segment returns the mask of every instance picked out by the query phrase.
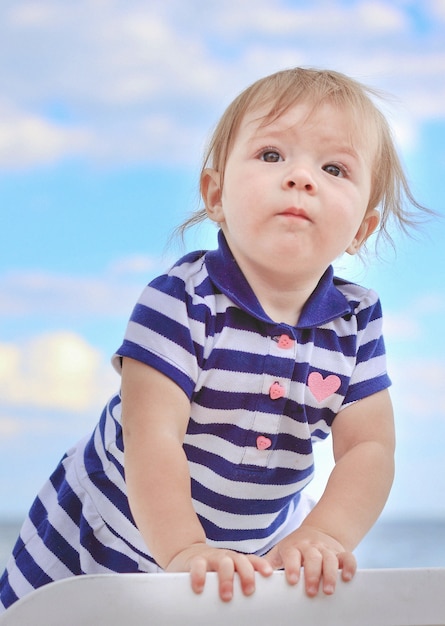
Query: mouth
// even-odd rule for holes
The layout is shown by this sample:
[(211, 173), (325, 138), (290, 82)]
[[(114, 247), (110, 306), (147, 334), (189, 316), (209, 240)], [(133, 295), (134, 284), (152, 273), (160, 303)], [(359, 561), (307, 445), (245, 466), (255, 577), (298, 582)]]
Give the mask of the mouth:
[(294, 207), (290, 207), (280, 212), (278, 215), (295, 219), (299, 219), (305, 221), (311, 221), (307, 213), (303, 209)]

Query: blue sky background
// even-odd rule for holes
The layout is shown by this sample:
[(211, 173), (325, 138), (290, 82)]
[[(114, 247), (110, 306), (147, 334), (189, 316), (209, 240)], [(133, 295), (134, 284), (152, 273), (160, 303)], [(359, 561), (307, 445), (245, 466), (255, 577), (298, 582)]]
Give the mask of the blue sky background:
[[(214, 3), (207, 0), (76, 0), (1, 0), (0, 15), (0, 517), (23, 516), (35, 494), (66, 448), (93, 428), (104, 402), (120, 383), (108, 360), (120, 343), (133, 304), (146, 282), (182, 252), (178, 245), (165, 246), (173, 227), (198, 206), (197, 179), (202, 151), (210, 131), (228, 103), (250, 82), (270, 72), (297, 65), (338, 69), (393, 96), (382, 105), (391, 122), (414, 193), (420, 201), (445, 216), (445, 0), (342, 1), (224, 0)], [(445, 313), (444, 219), (426, 224), (415, 241), (395, 234), (396, 254), (386, 249), (383, 262), (371, 257), (366, 266), (339, 261), (342, 273), (376, 289), (382, 298), (398, 434), (397, 477), (384, 517), (445, 517), (445, 375), (443, 318)], [(204, 227), (188, 238), (187, 248), (213, 246), (215, 229)], [(329, 444), (324, 443), (319, 454), (319, 474), (312, 491), (319, 493), (330, 465)]]

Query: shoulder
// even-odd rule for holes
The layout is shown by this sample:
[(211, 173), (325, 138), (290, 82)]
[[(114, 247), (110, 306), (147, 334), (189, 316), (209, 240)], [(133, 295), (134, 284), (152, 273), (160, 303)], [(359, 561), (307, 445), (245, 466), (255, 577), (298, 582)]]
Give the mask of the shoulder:
[(137, 322), (143, 326), (151, 326), (156, 322), (163, 330), (166, 335), (177, 334), (178, 330), (173, 330), (172, 326), (173, 322), (191, 330), (200, 340), (211, 331), (213, 318), (222, 306), (220, 293), (210, 278), (206, 262), (206, 251), (198, 251), (189, 253), (177, 261), (168, 271), (152, 280), (143, 290), (133, 311), (130, 321)]
[(379, 297), (376, 291), (374, 290), (346, 280), (338, 277), (334, 277), (333, 280), (335, 286), (344, 296), (354, 309), (362, 304), (368, 305), (379, 302)]
[(172, 306), (176, 302), (186, 302), (202, 298), (212, 290), (209, 284), (209, 277), (205, 261), (205, 251), (195, 251), (184, 256), (176, 262), (164, 273), (153, 279), (144, 289), (139, 300), (139, 304), (152, 304), (158, 300), (161, 307)]
[(340, 278), (334, 277), (334, 285), (343, 295), (349, 304), (353, 315), (359, 315), (367, 312), (367, 314), (376, 317), (381, 317), (382, 313), (380, 300), (376, 291), (374, 290)]
[(196, 251), (187, 254), (174, 263), (167, 271), (154, 279), (148, 285), (165, 291), (174, 290), (182, 284), (183, 286), (190, 283), (194, 284), (200, 280), (204, 279), (207, 274), (205, 266), (205, 251)]
[(120, 357), (126, 356), (150, 366), (166, 375), (176, 382), (190, 395), (197, 375), (197, 362), (201, 357), (208, 327), (208, 309), (203, 304), (203, 297), (196, 294), (207, 278), (204, 260), (205, 253), (197, 252), (184, 256), (166, 272), (153, 280), (145, 287), (134, 308), (127, 326), (123, 343), (113, 358), (113, 363), (120, 372)]

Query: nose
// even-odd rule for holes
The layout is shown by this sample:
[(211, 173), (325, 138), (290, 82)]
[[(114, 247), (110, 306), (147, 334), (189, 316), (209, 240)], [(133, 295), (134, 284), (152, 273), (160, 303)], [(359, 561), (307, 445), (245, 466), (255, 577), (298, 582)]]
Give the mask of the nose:
[(305, 191), (309, 193), (315, 193), (317, 190), (317, 185), (315, 180), (309, 169), (302, 167), (295, 167), (290, 170), (285, 177), (284, 181), (284, 186), (287, 188)]

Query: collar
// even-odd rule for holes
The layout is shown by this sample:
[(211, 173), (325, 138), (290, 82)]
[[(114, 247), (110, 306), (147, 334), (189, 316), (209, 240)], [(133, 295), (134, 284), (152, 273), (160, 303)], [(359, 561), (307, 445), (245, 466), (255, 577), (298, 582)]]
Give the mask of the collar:
[[(218, 249), (206, 252), (205, 261), (210, 278), (217, 288), (239, 307), (254, 317), (269, 324), (275, 323), (265, 312), (238, 265), (228, 245), (224, 235), (220, 229), (218, 236)], [(302, 311), (296, 328), (308, 328), (322, 325), (337, 318), (353, 312), (352, 306), (334, 284), (333, 267), (329, 266), (305, 304)]]

